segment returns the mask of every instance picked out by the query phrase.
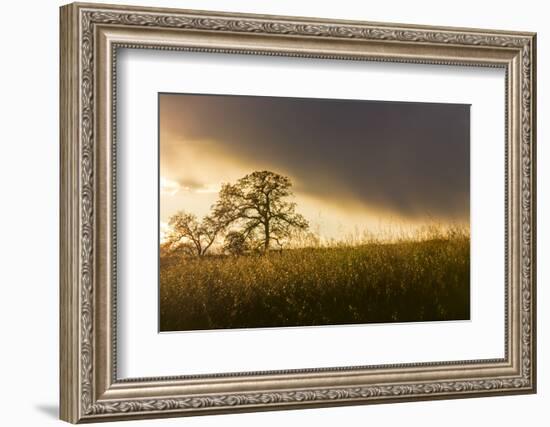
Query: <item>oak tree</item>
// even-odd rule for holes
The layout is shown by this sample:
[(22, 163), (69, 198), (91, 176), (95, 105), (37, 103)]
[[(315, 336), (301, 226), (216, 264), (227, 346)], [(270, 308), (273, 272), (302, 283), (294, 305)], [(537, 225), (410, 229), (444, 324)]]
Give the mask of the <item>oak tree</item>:
[[(212, 216), (221, 227), (234, 227), (232, 233), (237, 232), (241, 234), (240, 241), (246, 241), (267, 252), (274, 241), (281, 249), (284, 242), (290, 238), (293, 230), (306, 230), (309, 225), (307, 220), (300, 214), (296, 212), (296, 204), (288, 199), (293, 196), (291, 189), (292, 184), (288, 177), (269, 171), (256, 171), (238, 180), (235, 184), (224, 184), (219, 194), (219, 199), (213, 207), (213, 212)], [(236, 237), (233, 233), (232, 240), (237, 241)]]

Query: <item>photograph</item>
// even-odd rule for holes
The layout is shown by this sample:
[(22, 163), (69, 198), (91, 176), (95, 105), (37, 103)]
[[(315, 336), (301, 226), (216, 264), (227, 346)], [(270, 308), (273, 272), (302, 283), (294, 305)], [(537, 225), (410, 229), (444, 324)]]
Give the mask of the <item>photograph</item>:
[(159, 93), (159, 302), (160, 332), (200, 330), (466, 320), (470, 320), (470, 232), (469, 228), (470, 166), (470, 105), (457, 104), (226, 95)]

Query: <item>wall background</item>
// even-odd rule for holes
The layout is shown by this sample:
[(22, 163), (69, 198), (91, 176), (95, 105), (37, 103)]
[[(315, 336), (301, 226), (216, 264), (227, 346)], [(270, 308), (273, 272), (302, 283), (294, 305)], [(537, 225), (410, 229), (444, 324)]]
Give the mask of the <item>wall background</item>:
[[(2, 66), (0, 70), (0, 198), (1, 202), (0, 217), (0, 323), (2, 342), (0, 357), (0, 395), (3, 425), (45, 426), (62, 424), (57, 419), (58, 385), (58, 198), (58, 7), (63, 3), (56, 0), (10, 2), (3, 5), (2, 36)], [(247, 0), (161, 0), (135, 0), (124, 2), (108, 0), (113, 3), (317, 17), (533, 31), (538, 32), (538, 290), (539, 311), (538, 326), (539, 391), (537, 395), (501, 397), (258, 413), (153, 421), (126, 422), (123, 426), (174, 425), (201, 426), (357, 425), (368, 423), (373, 425), (406, 423), (413, 426), (524, 425), (543, 425), (550, 403), (550, 378), (549, 371), (550, 337), (545, 336), (550, 325), (550, 293), (545, 286), (550, 278), (550, 268), (545, 260), (550, 254), (550, 240), (543, 240), (550, 233), (550, 193), (547, 189), (550, 178), (550, 151), (545, 143), (550, 128), (543, 119), (550, 114), (549, 86), (545, 76), (550, 75), (550, 32), (546, 18), (545, 3), (532, 0), (514, 2), (505, 0), (484, 2), (468, 0), (453, 2), (392, 0), (383, 2), (281, 0), (266, 2)]]

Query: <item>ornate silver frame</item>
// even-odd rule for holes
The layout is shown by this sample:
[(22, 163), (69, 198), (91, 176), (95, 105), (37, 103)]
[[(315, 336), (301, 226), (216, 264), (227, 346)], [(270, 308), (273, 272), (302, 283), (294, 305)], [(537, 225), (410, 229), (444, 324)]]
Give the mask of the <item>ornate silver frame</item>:
[[(535, 33), (448, 28), (272, 16), (234, 14), (91, 4), (73, 4), (61, 7), (61, 36), (60, 133), (61, 137), (60, 350), (61, 418), (71, 423), (266, 410), (482, 396), (536, 392), (535, 288), (535, 79)], [(119, 47), (326, 58), (501, 67), (506, 70), (506, 177), (506, 258), (505, 357), (501, 359), (251, 373), (168, 378), (116, 379), (116, 258), (115, 159), (114, 152), (116, 117), (116, 54)]]

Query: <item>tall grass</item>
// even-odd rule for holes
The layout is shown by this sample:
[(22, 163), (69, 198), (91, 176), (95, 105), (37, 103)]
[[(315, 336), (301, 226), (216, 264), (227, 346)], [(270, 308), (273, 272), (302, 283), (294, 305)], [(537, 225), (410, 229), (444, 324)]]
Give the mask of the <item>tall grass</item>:
[(331, 246), (319, 245), (251, 255), (235, 256), (216, 255), (199, 258), (188, 258), (169, 254), (161, 257), (160, 287), (160, 319), (162, 331), (295, 326), (470, 319), (470, 238), (465, 230), (455, 228), (444, 230), (434, 228), (388, 242), (375, 239), (335, 242)]

